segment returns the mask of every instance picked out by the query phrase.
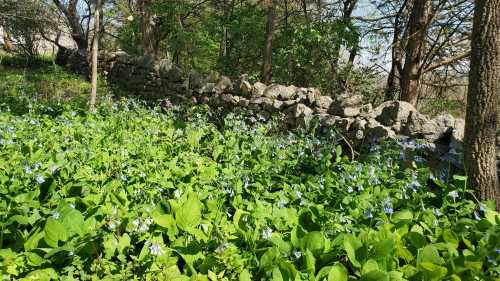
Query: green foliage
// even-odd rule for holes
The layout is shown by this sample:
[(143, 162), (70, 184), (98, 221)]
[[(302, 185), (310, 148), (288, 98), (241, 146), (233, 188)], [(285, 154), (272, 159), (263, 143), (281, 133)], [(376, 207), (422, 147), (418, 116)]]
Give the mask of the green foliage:
[(179, 280), (490, 280), (499, 276), (500, 249), (499, 215), (490, 206), (477, 204), (461, 176), (447, 183), (432, 177), (427, 168), (413, 165), (406, 169), (400, 165), (398, 147), (374, 152), (362, 162), (350, 162), (337, 145), (335, 133), (318, 135), (315, 131), (281, 134), (273, 133), (275, 124), (250, 123), (230, 115), (219, 129), (207, 121), (208, 112), (203, 108), (175, 108), (167, 114), (161, 114), (158, 109), (148, 109), (131, 100), (103, 103), (96, 114), (74, 111), (63, 111), (56, 117), (34, 112), (18, 115), (3, 111), (0, 116), (0, 270), (5, 278), (20, 280)]
[[(57, 115), (66, 110), (73, 107), (78, 108), (85, 108), (91, 88), (89, 81), (85, 78), (69, 72), (53, 63), (51, 58), (42, 57), (38, 57), (28, 60), (20, 57), (0, 56), (0, 71), (2, 74), (2, 80), (0, 83), (0, 109), (4, 110), (8, 110), (15, 114), (23, 114), (32, 111), (40, 112), (52, 115)], [(105, 81), (99, 79), (98, 96), (102, 97), (107, 95), (108, 89)]]

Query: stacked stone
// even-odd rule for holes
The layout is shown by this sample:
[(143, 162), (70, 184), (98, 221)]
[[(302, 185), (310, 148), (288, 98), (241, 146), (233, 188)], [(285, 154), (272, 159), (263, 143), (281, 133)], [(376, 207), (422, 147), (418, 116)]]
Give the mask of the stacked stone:
[(376, 143), (382, 140), (406, 137), (413, 139), (422, 139), (433, 145), (440, 156), (448, 153), (459, 154), (462, 150), (462, 143), (464, 135), (464, 120), (446, 114), (431, 118), (420, 113), (409, 103), (398, 101), (388, 101), (375, 108), (370, 104), (364, 104), (362, 95), (340, 95), (333, 98), (322, 95), (318, 89), (274, 84), (266, 85), (259, 82), (252, 84), (243, 75), (239, 80), (233, 81), (229, 77), (212, 75), (205, 76), (192, 72), (186, 75), (180, 68), (166, 60), (153, 61), (143, 58), (134, 58), (122, 53), (107, 60), (108, 79), (143, 97), (151, 99), (167, 99), (186, 101), (197, 104), (207, 104), (232, 110), (239, 108), (252, 111), (266, 118), (279, 113), (284, 115), (288, 128), (307, 127), (312, 119), (317, 117), (325, 128), (335, 127), (356, 147)]

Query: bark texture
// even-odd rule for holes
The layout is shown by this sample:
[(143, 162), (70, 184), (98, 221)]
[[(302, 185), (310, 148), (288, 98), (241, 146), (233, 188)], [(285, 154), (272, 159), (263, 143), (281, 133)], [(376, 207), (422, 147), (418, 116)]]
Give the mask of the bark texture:
[(71, 37), (75, 42), (78, 49), (79, 55), (83, 57), (87, 57), (88, 46), (88, 42), (87, 35), (82, 26), (81, 19), (78, 10), (78, 0), (69, 0), (67, 6), (59, 0), (52, 0), (58, 9), (65, 17), (67, 21), (68, 25), (71, 31)]
[(149, 56), (153, 58), (157, 56), (157, 50), (155, 42), (155, 34), (154, 19), (150, 8), (153, 0), (138, 0), (138, 8), (141, 18), (141, 28), (142, 42), (143, 52), (145, 56)]
[(469, 185), (477, 190), (478, 197), (482, 200), (496, 200), (497, 210), (500, 205), (500, 196), (495, 159), (496, 151), (497, 111), (497, 96), (500, 89), (500, 0), (476, 0), (475, 4), (474, 19), (472, 37), (471, 66), (469, 77), (469, 86), (467, 98), (467, 107), (465, 137), (465, 162)]
[(98, 52), (99, 39), (100, 29), (100, 25), (102, 10), (102, 0), (97, 0), (96, 3), (94, 20), (95, 20), (94, 30), (94, 34), (92, 48), (92, 67), (91, 84), (90, 107), (91, 111), (95, 109), (96, 100), (97, 96), (97, 80), (98, 72), (97, 74)]
[(272, 63), (273, 41), (276, 23), (276, 0), (270, 0), (267, 13), (267, 28), (266, 32), (265, 45), (263, 53), (263, 59), (261, 75), (261, 83), (267, 84), (271, 81), (272, 75)]
[(405, 61), (401, 77), (401, 100), (416, 105), (418, 98), (418, 90), (421, 67), (423, 62), (425, 47), (425, 42), (430, 13), (431, 0), (414, 0), (413, 5), (408, 24), (408, 37), (405, 51), (406, 51)]

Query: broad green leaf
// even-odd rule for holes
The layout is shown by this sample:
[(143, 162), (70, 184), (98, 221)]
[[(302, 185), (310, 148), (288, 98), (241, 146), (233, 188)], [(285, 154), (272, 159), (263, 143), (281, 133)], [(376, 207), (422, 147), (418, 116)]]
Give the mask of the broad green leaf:
[(385, 239), (376, 243), (374, 247), (374, 252), (375, 256), (377, 259), (381, 259), (392, 258), (391, 253), (393, 252), (394, 246), (394, 240), (389, 238), (390, 239)]
[(252, 276), (250, 272), (246, 269), (244, 269), (239, 275), (239, 281), (252, 281)]
[(202, 205), (201, 201), (199, 201), (198, 197), (195, 193), (191, 192), (188, 194), (188, 198), (186, 202), (180, 206), (180, 207), (175, 213), (175, 217), (177, 225), (183, 230), (187, 230), (193, 227), (198, 226), (201, 221), (201, 215)]
[(344, 244), (344, 250), (345, 250), (350, 261), (354, 266), (359, 268), (361, 266), (360, 262), (356, 259), (356, 250), (363, 246), (359, 239), (352, 235), (345, 235), (344, 237), (344, 241), (343, 246)]
[(378, 270), (376, 270), (361, 275), (360, 281), (390, 281), (389, 276), (386, 272)]
[(348, 279), (348, 272), (346, 268), (341, 264), (335, 264), (337, 265), (332, 266), (328, 274), (328, 281), (347, 281)]
[(58, 242), (61, 241), (66, 241), (67, 239), (67, 232), (65, 228), (59, 221), (54, 219), (55, 218), (49, 217), (51, 218), (48, 218), (44, 228), (44, 239), (48, 245), (54, 248), (58, 248)]
[(317, 256), (323, 253), (325, 246), (325, 242), (326, 238), (324, 236), (322, 232), (317, 231), (313, 231), (306, 234), (301, 240), (301, 247), (303, 251), (310, 250), (313, 255)]

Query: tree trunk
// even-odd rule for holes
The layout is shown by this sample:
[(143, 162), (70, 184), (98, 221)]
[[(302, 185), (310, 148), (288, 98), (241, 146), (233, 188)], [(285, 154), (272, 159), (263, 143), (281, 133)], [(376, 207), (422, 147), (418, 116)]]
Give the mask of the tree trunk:
[(430, 14), (430, 0), (415, 0), (413, 5), (408, 24), (408, 35), (406, 47), (406, 56), (402, 74), (401, 77), (401, 100), (411, 103), (411, 104), (416, 105), (418, 100), (418, 94), (419, 80), (421, 75), (420, 71), (422, 66), (428, 22)]
[(469, 77), (469, 85), (467, 99), (467, 107), (465, 137), (465, 163), (469, 186), (476, 189), (480, 200), (496, 200), (498, 210), (500, 206), (500, 192), (498, 182), (495, 159), (496, 151), (497, 109), (497, 95), (500, 89), (500, 0), (481, 0), (475, 1), (475, 5), (472, 38), (471, 65)]
[(391, 68), (388, 76), (384, 100), (387, 101), (395, 99), (395, 96), (397, 92), (396, 88), (396, 84), (397, 78), (401, 77), (402, 68), (401, 64), (402, 60), (401, 45), (401, 34), (403, 27), (401, 24), (401, 19), (405, 10), (408, 1), (405, 0), (397, 12), (395, 16), (394, 23), (394, 31), (391, 49), (392, 50), (391, 55), (392, 56), (391, 63)]
[(270, 2), (268, 7), (267, 16), (267, 26), (265, 44), (263, 55), (263, 59), (261, 77), (261, 83), (267, 84), (271, 81), (272, 73), (272, 58), (273, 40), (276, 22), (276, 0), (269, 0)]
[(224, 0), (222, 4), (223, 6), (223, 15), (222, 32), (222, 36), (220, 44), (219, 55), (220, 58), (225, 58), (227, 55), (227, 48), (228, 32), (227, 25), (228, 21), (228, 17), (229, 11), (228, 13), (229, 6), (227, 2), (227, 0)]
[(90, 107), (91, 111), (95, 110), (96, 99), (97, 95), (97, 78), (98, 74), (97, 72), (98, 54), (98, 50), (99, 40), (101, 15), (102, 11), (101, 12), (102, 6), (102, 0), (97, 0), (96, 3), (94, 19), (95, 22), (94, 27), (94, 33), (92, 47), (92, 71), (91, 84)]
[(87, 36), (81, 24), (81, 20), (78, 11), (78, 0), (70, 0), (66, 7), (60, 0), (52, 0), (62, 14), (65, 16), (70, 28), (71, 32), (71, 36), (77, 45), (79, 56), (87, 58), (88, 44)]
[(155, 45), (155, 37), (154, 35), (155, 31), (154, 24), (154, 20), (150, 8), (153, 0), (138, 0), (138, 8), (141, 18), (141, 30), (143, 54), (152, 58), (156, 58), (157, 52)]

